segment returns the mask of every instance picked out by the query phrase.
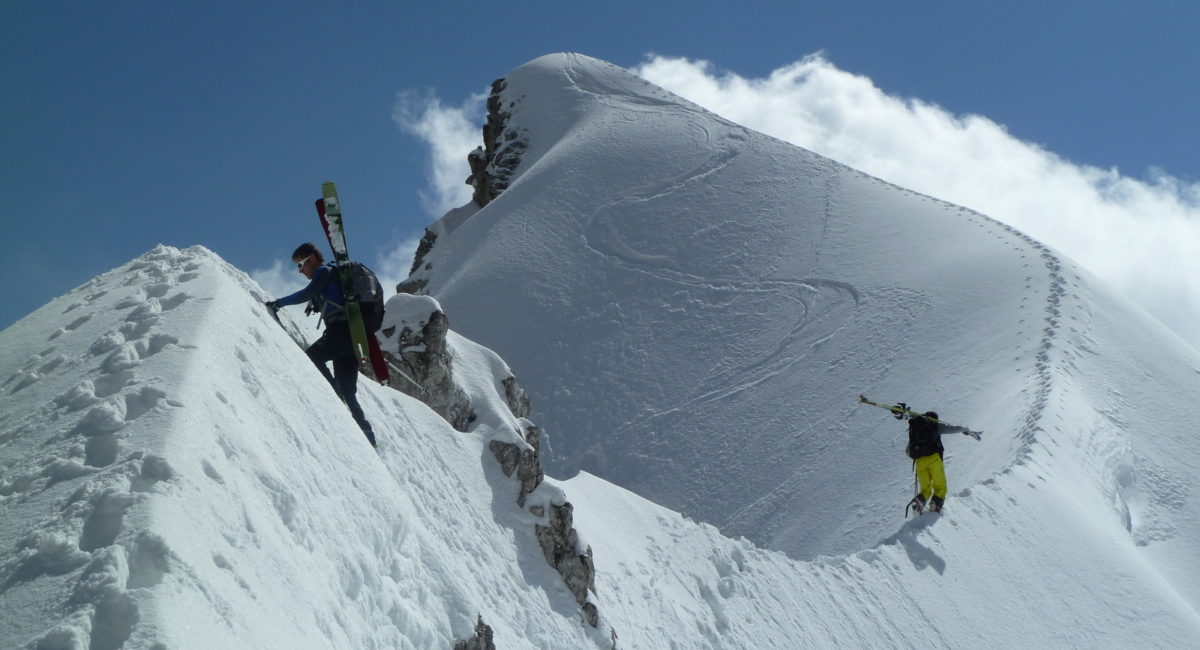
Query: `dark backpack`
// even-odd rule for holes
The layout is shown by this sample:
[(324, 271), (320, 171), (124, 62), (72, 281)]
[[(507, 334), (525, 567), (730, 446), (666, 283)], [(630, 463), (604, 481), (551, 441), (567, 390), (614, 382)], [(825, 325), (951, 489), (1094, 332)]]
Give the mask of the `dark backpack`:
[(914, 416), (909, 418), (909, 441), (905, 451), (910, 458), (915, 459), (943, 452), (943, 447), (941, 443), (938, 423), (921, 416)]
[(351, 295), (346, 297), (351, 301), (358, 300), (365, 328), (368, 333), (374, 333), (380, 329), (384, 314), (384, 295), (382, 287), (376, 275), (367, 267), (359, 262), (350, 262), (352, 272)]
[[(348, 302), (355, 301), (359, 303), (365, 329), (369, 334), (380, 330), (384, 314), (384, 297), (382, 287), (376, 275), (367, 267), (359, 262), (352, 261), (344, 263), (351, 268), (350, 292), (343, 292)], [(340, 282), (340, 272), (341, 266), (335, 262), (329, 265), (333, 272), (329, 274), (327, 282), (334, 281)], [(343, 316), (337, 320), (345, 319)]]

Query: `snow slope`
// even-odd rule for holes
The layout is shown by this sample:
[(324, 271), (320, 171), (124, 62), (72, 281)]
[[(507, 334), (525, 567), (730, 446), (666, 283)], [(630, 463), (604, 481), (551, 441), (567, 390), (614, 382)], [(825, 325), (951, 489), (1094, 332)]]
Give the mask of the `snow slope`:
[(496, 356), (457, 337), (453, 340), (480, 415), (473, 436), (458, 433), (422, 404), (392, 390), (362, 383), (360, 397), (382, 443), (379, 455), (369, 447), (347, 412), (292, 339), (268, 317), (253, 281), (206, 250), (160, 247), (56, 300), (1, 333), (0, 440), (0, 647), (95, 648), (445, 648), (470, 635), (480, 613), (503, 639), (524, 639), (527, 647), (584, 647), (603, 632), (580, 626), (574, 599), (542, 558), (533, 536), (533, 516), (515, 507), (515, 490), (484, 446), (516, 425), (494, 386), (508, 371)]
[[(1059, 589), (1059, 572), (1071, 567), (1084, 583), (1142, 581), (1192, 627), (1200, 601), (1200, 572), (1192, 548), (1200, 539), (1196, 468), (1200, 463), (1188, 409), (1200, 400), (1200, 360), (1194, 351), (1054, 250), (983, 215), (884, 183), (809, 152), (729, 123), (610, 64), (578, 55), (548, 55), (511, 72), (500, 98), (509, 130), (529, 143), (509, 188), (485, 209), (430, 227), (440, 237), (417, 275), (454, 317), (455, 329), (496, 350), (520, 371), (553, 450), (552, 474), (585, 470), (663, 505), (799, 559), (874, 553), (917, 537), (988, 563), (997, 545), (1016, 563), (1038, 562), (1027, 589)], [(902, 424), (855, 401), (859, 392), (884, 401), (901, 401), (988, 432), (981, 444), (960, 436), (946, 440), (952, 499), (949, 521), (928, 532), (899, 528), (912, 483)], [(990, 590), (984, 572), (950, 590), (954, 597)], [(1078, 565), (1083, 555), (1113, 567), (1096, 575)], [(1014, 604), (1016, 610), (1033, 616), (1038, 608)]]
[[(979, 215), (889, 187), (820, 158), (722, 122), (600, 61), (566, 55), (542, 58), (508, 76), (530, 144), (514, 185), (485, 209), (457, 211), (434, 249), (429, 278), (455, 329), (493, 338), (535, 397), (533, 420), (548, 427), (561, 455), (591, 453), (587, 463), (643, 488), (638, 494), (592, 472), (543, 483), (523, 509), (488, 448), (491, 440), (515, 441), (521, 426), (502, 399), (509, 368), (494, 352), (451, 332), (455, 377), (478, 415), (468, 432), (456, 432), (419, 401), (363, 381), (359, 396), (382, 444), (377, 454), (294, 341), (298, 327), (285, 310), (282, 329), (264, 312), (260, 288), (205, 248), (158, 248), (70, 292), (0, 333), (0, 648), (449, 648), (483, 617), (500, 648), (638, 648), (949, 647), (1185, 647), (1200, 638), (1195, 447), (1185, 416), (1197, 399), (1200, 358), (1057, 254)], [(879, 410), (853, 404), (859, 392), (928, 406), (988, 432), (983, 442), (948, 439), (953, 497), (946, 515), (903, 521), (908, 482), (901, 425)], [(541, 556), (530, 508), (570, 500), (582, 545), (593, 549), (599, 628), (586, 627), (573, 597)], [(690, 508), (708, 505), (695, 490), (730, 508), (716, 524), (747, 530), (744, 540), (658, 503), (653, 490)]]

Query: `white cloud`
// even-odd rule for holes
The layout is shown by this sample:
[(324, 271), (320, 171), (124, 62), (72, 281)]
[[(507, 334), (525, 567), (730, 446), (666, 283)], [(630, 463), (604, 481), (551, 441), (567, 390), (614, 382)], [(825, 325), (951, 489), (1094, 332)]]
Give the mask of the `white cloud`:
[(817, 54), (776, 70), (764, 79), (749, 79), (715, 69), (709, 62), (654, 56), (633, 72), (730, 120), (806, 148), (893, 183), (977, 210), (1022, 230), (1070, 256), (1162, 321), (1195, 347), (1200, 346), (1200, 184), (1188, 184), (1160, 170), (1151, 170), (1148, 181), (1124, 176), (1119, 171), (1072, 163), (1037, 145), (1018, 140), (1001, 125), (978, 115), (956, 116), (935, 105), (885, 94), (866, 77), (846, 73)]
[(276, 260), (269, 268), (251, 270), (249, 274), (264, 290), (272, 298), (279, 298), (293, 293), (307, 284), (307, 280), (297, 271), (294, 264)]
[(398, 247), (382, 256), (373, 268), (383, 287), (385, 297), (390, 297), (394, 292), (397, 284), (408, 277), (421, 237), (410, 238), (401, 243)]
[(471, 96), (459, 106), (444, 106), (435, 94), (406, 91), (399, 94), (393, 112), (393, 119), (403, 130), (420, 139), (430, 148), (431, 166), (428, 192), (422, 192), (422, 199), (431, 215), (437, 218), (449, 210), (466, 204), (471, 198), (472, 189), (465, 182), (470, 173), (466, 155), (482, 143), (481, 127), (486, 93)]

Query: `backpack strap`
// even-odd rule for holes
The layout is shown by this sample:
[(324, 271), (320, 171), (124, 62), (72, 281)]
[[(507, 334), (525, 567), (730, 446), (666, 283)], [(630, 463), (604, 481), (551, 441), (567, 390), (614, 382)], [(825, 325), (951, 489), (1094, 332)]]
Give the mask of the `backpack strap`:
[(320, 283), (313, 288), (320, 295), (328, 285), (333, 281), (337, 268), (332, 264), (327, 264), (323, 266), (330, 268), (330, 273), (327, 273), (324, 279), (320, 281)]
[(335, 263), (329, 263), (323, 266), (329, 268), (329, 272), (325, 276), (314, 288), (316, 295), (310, 300), (310, 304), (314, 306), (319, 316), (318, 327), (325, 318), (326, 305), (333, 305), (335, 311), (345, 312), (345, 306), (336, 303), (328, 299), (325, 295), (325, 290), (337, 277), (338, 270)]

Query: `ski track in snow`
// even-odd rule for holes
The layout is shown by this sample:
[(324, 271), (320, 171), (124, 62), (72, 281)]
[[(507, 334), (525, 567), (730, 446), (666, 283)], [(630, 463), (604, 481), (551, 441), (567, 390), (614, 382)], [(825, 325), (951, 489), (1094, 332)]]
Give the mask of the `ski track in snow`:
[(579, 55), (568, 53), (564, 59), (561, 71), (573, 90), (590, 96), (595, 101), (605, 105), (633, 111), (643, 111), (656, 113), (669, 112), (681, 114), (696, 114), (711, 118), (711, 114), (698, 106), (644, 80), (636, 79), (641, 85), (636, 89), (630, 89), (630, 77), (625, 70), (611, 64), (596, 65), (594, 61), (583, 61)]
[[(705, 147), (715, 148), (716, 152), (696, 168), (628, 190), (600, 205), (587, 219), (584, 228), (584, 245), (599, 257), (629, 270), (644, 274), (654, 281), (698, 289), (715, 295), (714, 304), (724, 297), (764, 294), (775, 294), (781, 302), (793, 305), (798, 313), (790, 330), (772, 350), (740, 366), (717, 370), (700, 380), (694, 394), (672, 409), (644, 415), (620, 427), (618, 431), (644, 426), (649, 421), (693, 408), (700, 404), (729, 398), (788, 371), (804, 361), (810, 352), (835, 336), (860, 300), (859, 291), (851, 284), (831, 279), (809, 278), (798, 280), (758, 280), (699, 276), (685, 271), (669, 256), (641, 252), (623, 236), (613, 217), (627, 212), (630, 207), (651, 205), (656, 201), (667, 201), (693, 187), (714, 179), (739, 156), (745, 138), (736, 131), (714, 144), (710, 132), (701, 123), (689, 121), (689, 127), (704, 134)], [(679, 104), (666, 104), (677, 109)], [(829, 219), (828, 206), (824, 219)]]
[[(653, 281), (690, 287), (725, 295), (772, 293), (798, 309), (794, 324), (772, 351), (737, 366), (717, 370), (699, 381), (696, 392), (671, 409), (643, 414), (619, 427), (616, 432), (644, 427), (653, 420), (693, 409), (704, 403), (731, 397), (801, 365), (812, 351), (836, 335), (861, 300), (858, 289), (849, 283), (819, 278), (762, 281), (700, 276), (682, 271), (669, 255), (645, 253), (624, 238), (613, 218), (635, 207), (668, 200), (704, 183), (715, 182), (723, 170), (736, 160), (745, 141), (735, 130), (715, 143), (709, 130), (698, 120), (687, 119), (691, 111), (672, 102), (659, 103), (635, 93), (601, 93), (576, 86), (577, 91), (596, 95), (601, 102), (627, 109), (684, 113), (690, 131), (702, 133), (705, 147), (715, 151), (697, 167), (626, 190), (601, 204), (589, 216), (584, 227), (585, 245), (596, 255), (622, 267), (648, 276)], [(964, 219), (991, 230), (996, 238), (1010, 243), (1021, 258), (1035, 257), (1024, 264), (1032, 272), (1025, 280), (1033, 283), (1033, 264), (1041, 263), (1046, 284), (1036, 356), (1030, 374), (1030, 393), (1020, 431), (1014, 432), (1020, 443), (1011, 461), (997, 471), (1004, 474), (1012, 465), (1025, 463), (1039, 434), (1045, 432), (1042, 422), (1054, 384), (1055, 371), (1052, 357), (1062, 320), (1063, 299), (1069, 285), (1062, 273), (1063, 263), (1052, 250), (1021, 231), (975, 211), (908, 190), (845, 167), (841, 172), (855, 175), (956, 212)], [(737, 521), (746, 513), (776, 499), (785, 499), (798, 488), (791, 478), (730, 515), (726, 523)], [(819, 262), (824, 234), (836, 208), (836, 191), (829, 186), (823, 218), (822, 239), (813, 243), (814, 255)], [(969, 494), (970, 486), (958, 492)]]
[[(846, 282), (824, 278), (765, 280), (701, 275), (687, 270), (668, 253), (643, 251), (625, 235), (619, 221), (622, 215), (653, 213), (654, 207), (668, 207), (673, 199), (703, 187), (720, 185), (722, 173), (736, 162), (752, 136), (740, 127), (716, 118), (725, 126), (717, 136), (706, 126), (715, 116), (651, 85), (630, 87), (630, 78), (618, 69), (611, 70), (566, 54), (562, 71), (571, 89), (619, 112), (641, 112), (675, 116), (681, 122), (681, 131), (697, 137), (695, 146), (707, 153), (698, 164), (614, 193), (585, 216), (583, 231), (585, 247), (606, 263), (645, 276), (647, 281), (663, 286), (676, 285), (711, 295), (711, 305), (735, 295), (771, 294), (797, 310), (793, 321), (774, 346), (736, 364), (718, 365), (696, 382), (691, 394), (680, 398), (671, 408), (644, 411), (616, 426), (613, 434), (654, 429), (654, 421), (688, 412), (717, 401), (729, 399), (805, 365), (814, 350), (836, 337), (863, 300), (858, 288)], [(838, 179), (844, 175), (857, 176), (923, 202), (932, 203), (968, 222), (974, 222), (1020, 257), (1030, 273), (1026, 281), (1036, 285), (1037, 265), (1043, 270), (1045, 303), (1041, 308), (1036, 354), (1028, 373), (1024, 415), (1017, 432), (991, 431), (990, 435), (1015, 436), (1016, 448), (988, 481), (1027, 461), (1038, 436), (1046, 431), (1042, 421), (1055, 386), (1055, 349), (1062, 320), (1063, 300), (1068, 288), (1061, 260), (1047, 247), (1018, 230), (975, 211), (909, 190), (830, 161), (835, 171), (829, 174), (822, 222), (812, 243), (812, 255), (819, 268), (825, 237), (838, 206)], [(793, 474), (729, 515), (721, 525), (725, 527), (772, 502), (785, 504), (803, 492), (805, 477)], [(876, 377), (886, 376), (893, 360), (886, 356), (878, 361)], [(957, 494), (968, 495), (972, 486), (964, 486)], [(760, 522), (753, 527), (787, 526)], [(648, 462), (668, 461), (647, 456)]]

